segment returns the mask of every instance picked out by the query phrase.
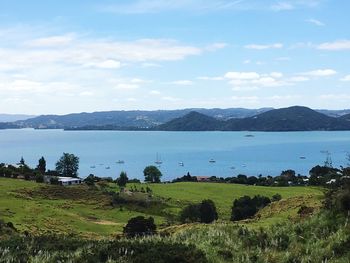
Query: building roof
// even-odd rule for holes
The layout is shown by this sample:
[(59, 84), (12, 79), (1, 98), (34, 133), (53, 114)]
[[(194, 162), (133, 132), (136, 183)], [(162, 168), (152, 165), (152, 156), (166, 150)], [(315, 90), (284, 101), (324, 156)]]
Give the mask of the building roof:
[(79, 178), (67, 177), (58, 177), (58, 181), (65, 182), (79, 181), (83, 180)]

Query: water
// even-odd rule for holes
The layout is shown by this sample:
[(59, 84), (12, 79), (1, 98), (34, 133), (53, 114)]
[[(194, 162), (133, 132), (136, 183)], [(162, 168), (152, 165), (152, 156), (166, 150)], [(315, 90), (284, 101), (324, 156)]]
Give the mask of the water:
[[(47, 168), (54, 169), (55, 163), (64, 152), (73, 153), (80, 157), (80, 163), (79, 176), (84, 177), (91, 173), (100, 176), (106, 176), (117, 177), (121, 171), (127, 171), (129, 178), (143, 178), (143, 169), (148, 165), (153, 165), (156, 160), (157, 153), (162, 162), (160, 169), (163, 174), (163, 180), (170, 180), (183, 175), (189, 172), (193, 175), (217, 176), (222, 177), (233, 176), (240, 173), (248, 175), (279, 175), (282, 170), (293, 169), (298, 173), (306, 175), (311, 168), (318, 164), (323, 164), (326, 158), (324, 151), (329, 151), (335, 167), (347, 164), (346, 154), (350, 149), (350, 132), (259, 132), (249, 133), (255, 136), (246, 138), (247, 132), (162, 132), (118, 131), (76, 131), (24, 129), (20, 130), (0, 130), (0, 162), (11, 163), (18, 163), (22, 155), (30, 167), (36, 167), (39, 157), (44, 156), (47, 162)], [(117, 160), (124, 160), (125, 164), (117, 164)], [(216, 163), (209, 163), (209, 159), (214, 159)], [(178, 162), (183, 162), (184, 166), (180, 166)], [(300, 159), (301, 155), (307, 159)]]

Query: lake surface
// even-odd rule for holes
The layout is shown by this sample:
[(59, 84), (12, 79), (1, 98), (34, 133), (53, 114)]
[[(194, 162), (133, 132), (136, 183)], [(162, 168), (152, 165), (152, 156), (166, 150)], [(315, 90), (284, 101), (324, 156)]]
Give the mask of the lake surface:
[[(157, 153), (162, 163), (159, 167), (163, 174), (163, 180), (169, 180), (183, 175), (189, 172), (193, 175), (198, 175), (226, 177), (236, 175), (240, 173), (248, 175), (279, 175), (282, 170), (293, 169), (298, 173), (306, 175), (313, 166), (324, 163), (326, 156), (325, 151), (330, 152), (334, 167), (347, 164), (346, 154), (350, 149), (350, 132), (228, 132), (158, 132), (128, 131), (76, 131), (24, 129), (20, 130), (0, 130), (0, 162), (11, 163), (18, 163), (22, 155), (29, 166), (36, 167), (39, 157), (44, 156), (47, 162), (47, 168), (54, 169), (55, 162), (59, 159), (63, 152), (72, 153), (80, 157), (80, 163), (79, 176), (84, 177), (91, 173), (100, 176), (118, 177), (121, 171), (127, 171), (129, 178), (143, 178), (143, 169), (148, 165), (153, 165), (157, 158)], [(123, 160), (125, 164), (117, 164), (117, 160)], [(216, 163), (210, 163), (209, 159), (214, 159)], [(254, 137), (246, 137), (247, 133)], [(179, 162), (183, 162), (183, 166), (179, 166)]]

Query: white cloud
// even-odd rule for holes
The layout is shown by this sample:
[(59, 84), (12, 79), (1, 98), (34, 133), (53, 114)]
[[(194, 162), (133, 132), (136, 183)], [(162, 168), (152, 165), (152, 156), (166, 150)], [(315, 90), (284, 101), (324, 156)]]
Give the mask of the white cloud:
[(64, 46), (70, 44), (71, 44), (74, 39), (74, 34), (68, 34), (66, 35), (53, 36), (47, 37), (39, 38), (32, 40), (28, 41), (27, 44), (28, 46), (37, 47), (53, 47)]
[(276, 3), (272, 5), (271, 4), (271, 9), (274, 11), (281, 11), (292, 10), (296, 7), (295, 6), (288, 2), (278, 2)]
[(120, 83), (116, 85), (115, 88), (115, 89), (120, 90), (134, 90), (139, 88), (139, 85), (135, 84), (125, 83)]
[(323, 43), (317, 46), (317, 49), (324, 50), (336, 51), (345, 50), (350, 50), (350, 40), (337, 40), (339, 41), (329, 42)]
[(302, 73), (301, 75), (313, 77), (323, 77), (332, 76), (338, 73), (335, 70), (331, 69), (317, 69), (319, 70), (315, 70), (307, 72)]
[(226, 43), (214, 43), (212, 44), (207, 46), (206, 49), (206, 50), (211, 51), (215, 51), (221, 49), (222, 49), (228, 46), (228, 44)]
[(86, 97), (90, 97), (95, 95), (95, 93), (91, 91), (83, 91), (85, 92), (80, 92), (79, 95), (82, 96)]
[(146, 63), (142, 63), (141, 66), (144, 68), (156, 68), (163, 67), (159, 64), (155, 63), (150, 63), (144, 62)]
[(156, 90), (151, 90), (149, 93), (152, 95), (159, 95), (162, 93), (160, 91)]
[(283, 77), (283, 73), (279, 72), (272, 72), (271, 71), (270, 76), (274, 78), (279, 78)]
[(347, 75), (345, 76), (339, 80), (343, 81), (350, 81), (350, 75)]
[(247, 49), (264, 50), (267, 49), (278, 49), (283, 48), (283, 44), (279, 43), (276, 43), (272, 44), (263, 44), (265, 45), (259, 44), (253, 44), (245, 45), (244, 47)]
[(175, 81), (169, 82), (169, 84), (179, 85), (186, 86), (193, 85), (194, 83), (193, 81), (189, 80), (179, 80)]
[(225, 74), (225, 78), (231, 79), (234, 80), (248, 80), (257, 79), (261, 76), (258, 73), (254, 72), (228, 72)]
[(225, 78), (229, 79), (229, 84), (233, 85), (235, 90), (252, 89), (253, 86), (255, 90), (260, 87), (273, 87), (286, 86), (291, 84), (282, 79), (283, 74), (279, 72), (272, 72), (268, 74), (260, 74), (256, 72), (229, 72), (225, 74)]
[(317, 26), (324, 26), (326, 25), (322, 22), (316, 19), (310, 18), (311, 19), (307, 19), (306, 22), (313, 24)]
[(97, 62), (93, 63), (93, 62), (85, 64), (84, 66), (91, 67), (95, 67), (105, 69), (119, 69), (121, 66), (121, 62), (110, 59), (101, 62)]

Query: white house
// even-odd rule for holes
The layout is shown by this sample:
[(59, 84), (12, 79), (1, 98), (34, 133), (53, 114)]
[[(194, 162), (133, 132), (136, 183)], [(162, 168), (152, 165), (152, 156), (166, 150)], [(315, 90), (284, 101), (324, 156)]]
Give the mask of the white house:
[(47, 176), (48, 175), (44, 176), (44, 182), (47, 183), (51, 183), (51, 178), (57, 178), (58, 180), (59, 185), (61, 185), (65, 186), (81, 184), (82, 183), (82, 179), (81, 178), (65, 177)]
[(82, 179), (78, 178), (68, 177), (58, 177), (58, 181), (60, 185), (66, 186), (73, 185), (81, 184), (82, 183)]

